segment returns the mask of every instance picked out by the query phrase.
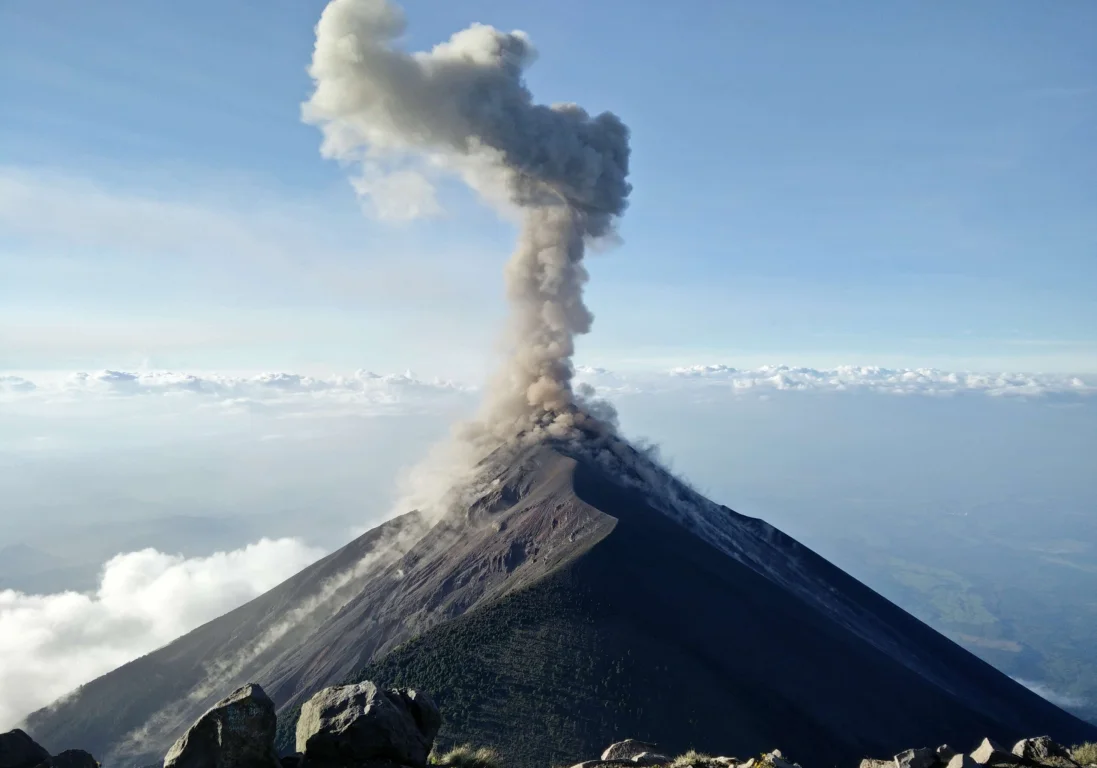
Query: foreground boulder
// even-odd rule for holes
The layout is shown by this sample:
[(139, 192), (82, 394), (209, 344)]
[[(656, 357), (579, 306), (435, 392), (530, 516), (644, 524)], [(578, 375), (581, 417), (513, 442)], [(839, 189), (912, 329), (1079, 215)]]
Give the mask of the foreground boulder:
[(328, 688), (319, 692), (303, 705), (296, 731), (296, 750), (304, 754), (307, 765), (337, 764), (343, 766), (352, 766), (385, 759), (414, 768), (424, 768), (441, 724), (441, 716), (436, 706), (425, 693), (404, 689), (385, 690), (368, 681), (360, 684)]
[(949, 745), (943, 744), (936, 748), (936, 761), (941, 764), (948, 765), (957, 754), (956, 750), (952, 749)]
[(0, 735), (0, 768), (34, 768), (50, 758), (49, 753), (21, 730), (17, 729)]
[(45, 762), (40, 764), (37, 768), (99, 768), (100, 765), (91, 754), (82, 750), (67, 750), (55, 756), (51, 757)]
[(936, 750), (928, 748), (920, 748), (916, 749), (909, 749), (894, 756), (894, 762), (895, 768), (930, 768), (938, 761), (938, 755)]
[(623, 741), (615, 743), (605, 749), (601, 756), (601, 761), (618, 760), (631, 760), (640, 755), (646, 753), (654, 753), (658, 751), (656, 745), (633, 739), (627, 739)]
[(947, 768), (977, 768), (978, 764), (968, 754), (960, 753), (952, 756), (947, 763)]
[(1072, 757), (1069, 750), (1055, 742), (1049, 736), (1039, 736), (1039, 737), (1024, 739), (1016, 743), (1013, 748), (1012, 753), (1017, 757), (1040, 762), (1053, 758), (1071, 760)]
[(274, 704), (258, 685), (250, 684), (239, 689), (210, 709), (171, 747), (164, 760), (164, 768), (280, 768), (274, 745), (277, 724)]
[(1007, 751), (998, 744), (989, 738), (985, 738), (978, 748), (970, 754), (973, 761), (980, 765), (990, 765), (1016, 763), (1020, 761), (1012, 752)]
[(774, 749), (773, 751), (763, 755), (762, 762), (768, 766), (772, 766), (775, 768), (800, 768), (799, 764), (791, 762), (785, 757), (780, 749)]

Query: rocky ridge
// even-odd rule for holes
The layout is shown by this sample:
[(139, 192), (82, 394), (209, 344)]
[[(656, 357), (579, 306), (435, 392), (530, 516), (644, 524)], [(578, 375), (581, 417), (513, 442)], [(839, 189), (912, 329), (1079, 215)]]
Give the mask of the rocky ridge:
[[(161, 763), (161, 768), (427, 768), (432, 765), (453, 768), (501, 768), (489, 750), (462, 748), (441, 757), (434, 755), (435, 740), (443, 722), (438, 708), (427, 693), (403, 688), (386, 689), (366, 680), (358, 684), (329, 687), (318, 692), (303, 705), (296, 729), (296, 752), (279, 756), (275, 747), (277, 720), (275, 705), (259, 685), (248, 683), (214, 705), (172, 746)], [(1097, 763), (1081, 762), (1082, 756), (1093, 756), (1093, 745), (1073, 751), (1043, 736), (1020, 740), (1009, 750), (987, 737), (970, 753), (959, 752), (948, 746), (909, 749), (888, 759), (863, 758), (859, 768), (1097, 768)], [(632, 738), (608, 746), (599, 758), (578, 763), (571, 768), (655, 768), (802, 768), (777, 749), (751, 758), (706, 755), (692, 751), (674, 758), (660, 752), (657, 745)], [(99, 768), (100, 764), (89, 753), (73, 749), (52, 756), (20, 729), (0, 735), (0, 768)]]
[[(1073, 751), (1044, 736), (1020, 740), (1008, 751), (990, 738), (986, 738), (970, 753), (958, 752), (947, 745), (931, 748), (908, 749), (889, 759), (864, 758), (858, 768), (1009, 768), (1097, 768), (1097, 763), (1083, 763), (1078, 760), (1079, 750)], [(746, 759), (728, 756), (715, 756), (690, 752), (675, 758), (659, 753), (657, 745), (630, 739), (609, 746), (599, 758), (578, 763), (571, 768), (609, 768), (619, 766), (686, 768), (801, 768), (800, 764), (789, 760), (779, 749)]]

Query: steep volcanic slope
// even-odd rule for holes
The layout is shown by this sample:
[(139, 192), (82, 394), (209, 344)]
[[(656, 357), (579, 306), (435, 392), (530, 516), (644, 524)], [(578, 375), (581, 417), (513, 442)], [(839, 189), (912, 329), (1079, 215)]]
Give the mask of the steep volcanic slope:
[[(280, 706), (285, 746), (301, 698), (322, 686), (361, 677), (421, 685), (440, 698), (447, 721), (444, 739), (498, 744), (508, 763), (521, 766), (580, 759), (621, 735), (651, 738), (671, 750), (695, 746), (747, 754), (779, 744), (811, 764), (844, 763), (918, 743), (949, 741), (963, 747), (987, 734), (1006, 739), (1041, 731), (1067, 742), (1097, 735), (1089, 727), (1016, 684), (771, 527), (691, 496), (683, 486), (655, 497), (640, 480), (614, 472), (574, 447), (541, 445), (511, 460), (463, 518), (435, 526), (404, 554), (386, 559), (346, 588), (354, 592), (247, 663), (225, 667), (211, 682), (204, 666), (254, 647), (276, 612), (293, 611), (292, 595), (308, 596), (345, 566), (415, 520), (398, 519), (255, 602), (86, 687), (78, 698), (32, 717), (29, 731), (51, 748), (89, 744), (120, 766), (152, 762), (209, 701), (244, 680), (260, 681)], [(632, 464), (653, 472), (638, 454)]]
[[(533, 582), (574, 558), (612, 529), (613, 520), (579, 501), (570, 492), (570, 462), (562, 457), (536, 450), (515, 458), (468, 510), (465, 516), (426, 528), (416, 516), (405, 515), (378, 528), (264, 596), (154, 652), (83, 687), (77, 695), (32, 715), (27, 726), (44, 745), (80, 745), (105, 757), (109, 765), (144, 765), (156, 760), (191, 723), (237, 681), (259, 681), (279, 705), (293, 704), (299, 696), (343, 678), (363, 663), (432, 626), (462, 614), (471, 607)], [(344, 584), (333, 593), (331, 584)]]
[[(950, 692), (863, 639), (764, 574), (731, 559), (653, 509), (644, 497), (608, 481), (602, 473), (582, 463), (575, 472), (576, 497), (617, 519), (614, 531), (583, 555), (532, 586), (436, 628), (362, 668), (349, 678), (419, 686), (436, 692), (446, 717), (442, 738), (447, 744), (471, 740), (497, 746), (508, 765), (529, 766), (576, 762), (618, 738), (629, 736), (655, 742), (673, 754), (691, 747), (725, 754), (752, 755), (779, 745), (807, 765), (855, 764), (866, 755), (890, 755), (910, 744), (972, 746), (987, 733), (1009, 741), (1035, 729), (1058, 734), (1068, 741), (1091, 737), (1097, 731), (1028, 691), (772, 528), (768, 538), (815, 581), (825, 583), (875, 624), (903, 634), (904, 644), (965, 697)], [(288, 744), (296, 712), (283, 711), (280, 737)], [(760, 529), (769, 527), (726, 510), (728, 517)]]

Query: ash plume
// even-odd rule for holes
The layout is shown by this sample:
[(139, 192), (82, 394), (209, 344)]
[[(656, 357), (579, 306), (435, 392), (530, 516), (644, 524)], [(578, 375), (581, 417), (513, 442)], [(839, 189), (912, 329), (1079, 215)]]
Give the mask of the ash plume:
[(382, 217), (408, 218), (437, 210), (431, 178), (446, 173), (457, 174), (489, 202), (519, 209), (522, 220), (519, 241), (505, 272), (510, 311), (506, 363), (490, 385), (480, 418), (462, 431), (479, 455), (520, 435), (573, 437), (578, 429), (603, 431), (610, 426), (585, 408), (572, 386), (575, 336), (589, 332), (593, 317), (583, 300), (583, 287), (588, 277), (582, 261), (589, 241), (612, 235), (615, 219), (625, 211), (628, 194), (629, 131), (620, 119), (608, 112), (593, 116), (574, 104), (537, 105), (522, 76), (536, 55), (528, 36), (476, 23), (426, 52), (406, 53), (394, 47), (406, 27), (402, 11), (385, 0), (331, 0), (317, 25), (315, 50), (310, 70), (316, 90), (303, 107), (303, 118), (324, 131), (323, 153), (359, 168), (354, 186)]

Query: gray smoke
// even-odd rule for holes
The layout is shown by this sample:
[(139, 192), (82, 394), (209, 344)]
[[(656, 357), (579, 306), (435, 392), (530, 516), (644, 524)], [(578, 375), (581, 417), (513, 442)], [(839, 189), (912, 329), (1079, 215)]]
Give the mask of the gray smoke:
[(589, 241), (612, 234), (614, 222), (627, 206), (628, 128), (612, 113), (592, 116), (574, 104), (536, 105), (522, 75), (536, 55), (527, 35), (475, 24), (426, 52), (406, 53), (393, 47), (406, 25), (401, 11), (385, 0), (331, 0), (320, 18), (311, 71), (316, 91), (303, 107), (303, 118), (323, 129), (323, 154), (356, 166), (355, 186), (380, 215), (404, 219), (436, 210), (432, 177), (455, 172), (488, 201), (517, 207), (523, 215), (519, 243), (506, 268), (507, 295), (512, 306), (506, 363), (491, 385), (480, 421), (470, 426), (465, 436), (483, 450), (522, 434), (575, 435), (576, 429), (607, 426), (579, 401), (572, 386), (575, 335), (589, 332), (593, 318), (581, 295), (588, 276), (582, 262)]

